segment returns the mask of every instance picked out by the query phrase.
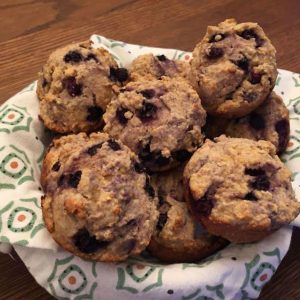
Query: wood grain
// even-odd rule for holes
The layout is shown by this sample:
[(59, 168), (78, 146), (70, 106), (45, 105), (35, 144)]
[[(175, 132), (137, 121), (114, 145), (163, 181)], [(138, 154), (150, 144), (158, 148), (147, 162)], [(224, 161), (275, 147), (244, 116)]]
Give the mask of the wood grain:
[[(262, 26), (276, 48), (279, 67), (300, 73), (300, 59), (298, 58), (300, 51), (300, 1), (258, 0), (253, 1), (223, 0), (200, 1), (196, 0), (167, 0), (163, 1), (155, 0), (112, 0), (108, 1), (76, 0), (45, 0), (41, 1), (27, 0), (0, 0), (0, 23), (1, 27), (0, 36), (0, 103), (2, 103), (34, 79), (50, 52), (57, 47), (73, 41), (86, 40), (91, 34), (96, 33), (112, 38), (145, 45), (192, 50), (196, 42), (200, 40), (204, 34), (207, 25), (217, 23), (229, 17), (234, 17), (240, 21), (256, 21)], [(21, 261), (15, 256), (17, 260), (13, 260), (7, 255), (0, 254), (0, 299), (54, 299), (37, 285)], [(294, 233), (291, 248), (272, 280), (264, 289), (259, 299), (263, 300), (274, 299), (300, 299), (300, 232), (298, 228)]]

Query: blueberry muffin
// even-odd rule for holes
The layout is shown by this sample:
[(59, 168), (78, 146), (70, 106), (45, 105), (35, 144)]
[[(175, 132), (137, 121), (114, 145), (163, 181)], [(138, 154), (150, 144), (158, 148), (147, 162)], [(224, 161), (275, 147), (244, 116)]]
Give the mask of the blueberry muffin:
[(158, 215), (157, 208), (157, 198), (154, 190), (150, 184), (150, 179), (144, 172), (135, 154), (126, 146), (102, 133), (92, 133), (89, 137), (84, 133), (62, 137), (54, 141), (45, 157), (42, 169), (41, 182), (45, 195), (42, 199), (42, 210), (45, 223), (54, 240), (66, 250), (85, 259), (100, 261), (123, 261), (130, 255), (137, 255), (147, 247), (156, 224)]
[(201, 42), (197, 44), (193, 52), (193, 58), (191, 62), (191, 80), (194, 86), (202, 100), (204, 108), (207, 110), (208, 114), (217, 115), (227, 118), (241, 117), (249, 113), (259, 106), (267, 97), (274, 87), (277, 74), (275, 53), (275, 49), (261, 27), (255, 23), (243, 23), (237, 24), (234, 19), (228, 19), (216, 26), (209, 26), (206, 34)]
[(219, 237), (214, 236), (205, 231), (201, 225), (193, 219), (184, 200), (183, 193), (183, 187), (182, 176), (183, 168), (179, 168), (176, 172), (170, 171), (151, 176), (151, 182), (153, 186), (157, 191), (159, 199), (159, 219), (148, 248), (149, 252), (154, 256), (166, 262), (172, 263), (187, 262), (195, 262), (212, 254), (227, 245), (227, 241)]
[(194, 215), (210, 233), (237, 243), (253, 242), (261, 239), (283, 226), (291, 222), (300, 212), (300, 204), (296, 199), (291, 184), (291, 173), (277, 156), (275, 148), (270, 142), (236, 138), (229, 138), (222, 136), (213, 141), (207, 140), (204, 145), (193, 154), (184, 171), (184, 181), (186, 197), (191, 211)]
[(114, 97), (118, 87), (127, 80), (128, 76), (127, 70), (123, 68), (118, 68), (117, 64), (110, 53), (102, 48), (94, 50), (89, 42), (84, 43), (70, 44), (53, 52), (44, 66), (39, 76), (37, 90), (37, 94), (40, 101), (40, 118), (46, 127), (54, 131), (61, 133), (65, 133), (90, 132), (99, 129), (103, 123), (102, 117), (107, 105)]
[(110, 103), (104, 116), (105, 126), (103, 130), (114, 138), (119, 139), (139, 156), (144, 165), (151, 171), (161, 171), (169, 169), (188, 159), (193, 152), (202, 144), (203, 136), (201, 128), (205, 123), (206, 113), (202, 107), (201, 102), (197, 94), (185, 80), (179, 78), (173, 79), (165, 77), (161, 80), (133, 82), (126, 85), (116, 99)]
[(225, 129), (225, 135), (232, 137), (237, 137), (246, 138), (254, 140), (266, 140), (271, 142), (276, 148), (277, 154), (283, 153), (287, 146), (289, 139), (290, 129), (289, 116), (289, 112), (281, 97), (272, 92), (271, 94), (265, 102), (253, 112), (246, 116), (238, 119), (231, 120), (227, 125)]
[(144, 54), (139, 56), (135, 59), (133, 61), (129, 69), (130, 79), (134, 81), (139, 81), (142, 77), (146, 80), (159, 79), (163, 76), (167, 76), (172, 78), (177, 77), (188, 79), (190, 71), (190, 67), (189, 63), (184, 61), (178, 60), (172, 60), (163, 55)]

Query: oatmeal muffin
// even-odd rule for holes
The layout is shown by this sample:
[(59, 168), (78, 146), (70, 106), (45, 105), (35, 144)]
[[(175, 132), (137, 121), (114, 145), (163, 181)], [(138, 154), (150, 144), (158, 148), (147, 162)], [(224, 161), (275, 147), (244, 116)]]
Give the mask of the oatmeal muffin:
[(123, 261), (130, 255), (137, 255), (147, 247), (157, 222), (157, 198), (154, 190), (150, 184), (150, 179), (144, 172), (135, 154), (126, 146), (102, 133), (93, 133), (89, 136), (83, 133), (63, 137), (54, 141), (45, 157), (42, 169), (41, 182), (45, 195), (42, 199), (42, 210), (45, 223), (54, 240), (66, 250), (85, 259), (100, 261)]
[(259, 240), (292, 221), (300, 213), (300, 203), (296, 201), (291, 182), (291, 173), (277, 156), (275, 148), (269, 141), (253, 141), (248, 139), (232, 138), (221, 136), (213, 141), (207, 140), (203, 146), (195, 152), (184, 170), (184, 180), (186, 197), (191, 211), (195, 216), (211, 234), (217, 235), (237, 243), (253, 242)]
[(173, 170), (151, 176), (151, 183), (158, 193), (159, 201), (159, 219), (155, 230), (148, 247), (149, 252), (154, 256), (166, 262), (172, 263), (187, 262), (194, 262), (206, 257), (226, 246), (228, 242), (222, 238), (211, 235), (197, 222), (193, 218), (189, 211), (183, 195), (183, 184), (182, 180), (183, 166), (174, 172)]
[(259, 106), (269, 95), (275, 84), (277, 73), (275, 53), (275, 49), (261, 27), (257, 24), (248, 22), (239, 24), (233, 19), (228, 19), (216, 26), (209, 26), (206, 34), (201, 42), (197, 44), (193, 52), (193, 58), (191, 62), (191, 80), (194, 86), (202, 100), (204, 108), (207, 110), (208, 114), (217, 115), (227, 118), (240, 117), (249, 113)]
[(115, 95), (114, 91), (126, 81), (128, 77), (127, 70), (119, 67), (109, 52), (102, 48), (94, 49), (88, 41), (83, 43), (71, 44), (56, 50), (50, 56), (39, 75), (37, 90), (37, 94), (40, 101), (40, 118), (46, 127), (52, 130), (60, 133), (79, 132), (90, 132), (99, 129), (103, 123), (102, 116), (106, 109), (107, 104), (113, 99)]
[(139, 156), (144, 165), (151, 171), (161, 171), (169, 169), (188, 159), (193, 152), (202, 144), (203, 136), (201, 128), (205, 123), (206, 113), (202, 107), (201, 102), (197, 94), (185, 80), (181, 79), (172, 79), (165, 77), (161, 80), (133, 82), (128, 84), (122, 89), (117, 99), (110, 103), (104, 116), (105, 126), (103, 130), (114, 138), (119, 139)]

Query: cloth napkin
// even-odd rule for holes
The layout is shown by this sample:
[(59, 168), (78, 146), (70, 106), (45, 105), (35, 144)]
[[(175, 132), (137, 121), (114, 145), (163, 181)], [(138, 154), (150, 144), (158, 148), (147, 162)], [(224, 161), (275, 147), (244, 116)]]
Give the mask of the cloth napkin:
[[(254, 299), (258, 297), (263, 286), (270, 280), (290, 246), (292, 230), (291, 226), (286, 226), (259, 242), (242, 245), (231, 245), (215, 254), (197, 263), (163, 264), (144, 253), (141, 257), (131, 258), (122, 263), (106, 263), (85, 261), (65, 251), (54, 242), (45, 227), (42, 217), (40, 200), (42, 193), (39, 181), (41, 165), (45, 149), (51, 139), (51, 135), (38, 119), (38, 100), (35, 93), (36, 83), (35, 81), (6, 102), (0, 108), (0, 251), (7, 253), (12, 245), (38, 283), (54, 296), (61, 299), (184, 299)], [(279, 69), (275, 91), (281, 95), (290, 111), (291, 129), (291, 138), (287, 150), (282, 159), (293, 173), (293, 186), (299, 200), (300, 198), (300, 120), (300, 75)], [(93, 34), (91, 38), (95, 47), (104, 47), (111, 52), (121, 67), (127, 67), (136, 56), (147, 53), (163, 54), (172, 59), (190, 60), (192, 54), (179, 50), (155, 48), (128, 44)], [(292, 224), (300, 226), (299, 216)]]

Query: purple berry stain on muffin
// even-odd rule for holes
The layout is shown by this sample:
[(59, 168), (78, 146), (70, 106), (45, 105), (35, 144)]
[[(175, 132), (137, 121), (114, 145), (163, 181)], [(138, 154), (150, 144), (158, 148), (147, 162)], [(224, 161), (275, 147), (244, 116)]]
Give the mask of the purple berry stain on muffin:
[(288, 120), (284, 119), (282, 119), (275, 124), (275, 129), (278, 135), (278, 152), (281, 153), (284, 151), (286, 146), (288, 142), (289, 134), (289, 124)]
[(120, 68), (110, 67), (110, 71), (109, 76), (110, 80), (115, 82), (117, 81), (121, 82), (121, 83), (126, 81), (128, 78), (128, 70), (125, 68)]
[(108, 241), (101, 241), (96, 239), (95, 236), (90, 235), (89, 231), (85, 228), (81, 228), (72, 238), (74, 244), (77, 248), (80, 251), (84, 253), (92, 253), (102, 248), (106, 247), (109, 243)]
[(64, 57), (64, 61), (67, 63), (74, 62), (72, 63), (77, 63), (83, 60), (83, 57), (81, 53), (77, 51), (69, 51)]
[(260, 130), (265, 129), (266, 126), (264, 118), (261, 115), (254, 112), (249, 115), (249, 124), (253, 129)]
[(90, 122), (95, 122), (100, 121), (103, 114), (103, 111), (101, 107), (97, 106), (89, 106), (87, 110), (88, 114), (87, 115), (86, 120)]
[(121, 148), (119, 144), (120, 143), (118, 143), (114, 140), (113, 139), (109, 139), (107, 142), (109, 147), (114, 151), (122, 150), (121, 149)]
[(77, 84), (76, 79), (75, 77), (71, 76), (70, 77), (66, 77), (63, 81), (63, 84), (64, 86), (67, 90), (70, 96), (73, 97), (80, 96), (82, 93), (82, 86), (81, 84)]

